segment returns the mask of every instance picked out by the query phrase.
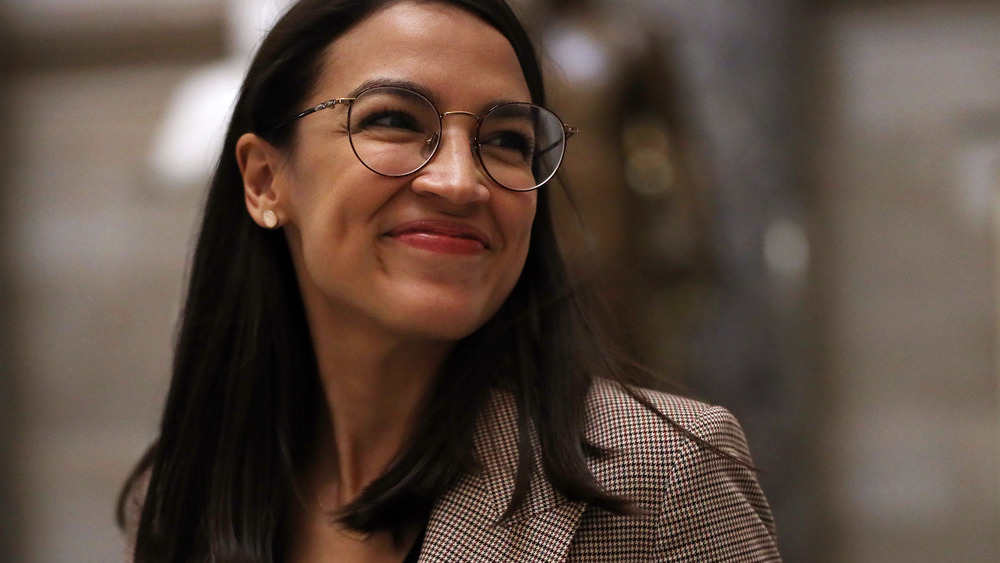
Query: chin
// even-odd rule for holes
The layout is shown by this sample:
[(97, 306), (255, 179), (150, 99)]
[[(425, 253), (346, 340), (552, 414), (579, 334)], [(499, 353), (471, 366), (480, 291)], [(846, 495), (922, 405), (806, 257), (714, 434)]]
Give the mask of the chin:
[(445, 341), (458, 341), (470, 335), (486, 323), (495, 313), (499, 306), (486, 308), (478, 307), (467, 304), (452, 304), (448, 305), (436, 304), (435, 306), (415, 308), (407, 317), (410, 322), (402, 321), (409, 326), (407, 332), (430, 340)]
[(494, 287), (492, 291), (486, 291), (481, 287), (474, 288), (449, 286), (442, 284), (415, 284), (395, 293), (395, 306), (388, 310), (394, 318), (394, 324), (405, 332), (415, 336), (422, 335), (426, 338), (437, 340), (457, 341), (469, 336), (489, 321), (497, 313), (511, 291), (505, 287)]

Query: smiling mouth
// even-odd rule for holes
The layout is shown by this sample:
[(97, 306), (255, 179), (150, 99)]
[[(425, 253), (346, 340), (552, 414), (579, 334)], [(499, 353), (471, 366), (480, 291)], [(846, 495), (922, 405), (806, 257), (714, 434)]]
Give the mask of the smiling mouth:
[(476, 229), (462, 224), (436, 220), (432, 221), (417, 221), (401, 225), (389, 231), (386, 236), (406, 245), (423, 250), (445, 254), (472, 255), (489, 250), (490, 246), (488, 238)]

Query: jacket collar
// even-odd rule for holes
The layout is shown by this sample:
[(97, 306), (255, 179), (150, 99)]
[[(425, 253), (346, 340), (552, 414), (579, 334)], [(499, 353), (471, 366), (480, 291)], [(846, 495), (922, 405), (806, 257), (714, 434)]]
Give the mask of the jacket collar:
[(498, 523), (512, 497), (518, 460), (517, 449), (517, 410), (513, 395), (495, 391), (475, 431), (474, 453), (482, 469), (474, 474), (466, 474), (437, 503), (431, 513), (420, 558), (421, 562), (482, 560), (535, 561), (559, 561), (564, 559), (585, 507), (583, 502), (571, 502), (555, 489), (545, 477), (541, 467), (540, 449), (536, 437), (532, 435), (532, 446), (535, 453), (535, 466), (525, 501), (509, 521)]

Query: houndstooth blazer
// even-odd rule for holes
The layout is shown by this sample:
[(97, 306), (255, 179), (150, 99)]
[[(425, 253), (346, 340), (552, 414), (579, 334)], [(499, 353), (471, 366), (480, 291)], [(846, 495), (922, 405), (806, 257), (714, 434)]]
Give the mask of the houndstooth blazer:
[[(595, 445), (613, 450), (613, 454), (589, 463), (594, 475), (608, 491), (629, 497), (648, 514), (640, 517), (618, 515), (578, 502), (570, 502), (553, 488), (537, 467), (525, 502), (511, 520), (497, 524), (513, 493), (517, 453), (516, 407), (511, 396), (496, 393), (478, 428), (475, 450), (483, 471), (465, 476), (433, 507), (419, 562), (621, 562), (658, 561), (740, 562), (781, 561), (776, 547), (773, 517), (753, 472), (692, 442), (611, 383), (597, 383), (591, 393), (588, 406), (587, 438)], [(709, 443), (749, 461), (750, 457), (743, 433), (735, 418), (726, 410), (668, 394), (646, 391), (642, 392), (663, 413)]]

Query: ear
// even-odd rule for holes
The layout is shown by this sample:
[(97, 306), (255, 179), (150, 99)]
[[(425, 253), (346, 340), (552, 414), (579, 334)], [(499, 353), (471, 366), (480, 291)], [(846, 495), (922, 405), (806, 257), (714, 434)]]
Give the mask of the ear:
[(252, 133), (246, 133), (238, 139), (236, 146), (236, 158), (243, 180), (246, 205), (251, 216), (259, 226), (273, 229), (276, 225), (265, 224), (264, 212), (271, 211), (278, 217), (278, 226), (286, 220), (281, 208), (283, 200), (279, 182), (275, 180), (282, 161), (282, 153), (262, 137)]

